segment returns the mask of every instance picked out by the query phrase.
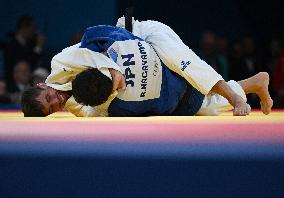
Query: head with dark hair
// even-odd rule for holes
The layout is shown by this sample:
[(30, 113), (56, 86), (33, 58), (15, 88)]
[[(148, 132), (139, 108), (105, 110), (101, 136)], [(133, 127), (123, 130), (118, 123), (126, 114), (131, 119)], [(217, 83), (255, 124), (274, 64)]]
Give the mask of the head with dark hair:
[(58, 111), (62, 110), (66, 102), (70, 96), (67, 92), (65, 92), (59, 91), (47, 86), (45, 83), (39, 83), (36, 87), (32, 87), (24, 91), (22, 97), (21, 102), (22, 110), (24, 114), (25, 117), (43, 117)]
[(27, 15), (23, 15), (19, 17), (17, 21), (16, 28), (18, 30), (22, 28), (25, 28), (30, 26), (33, 25), (34, 21), (34, 18), (31, 16)]
[(111, 95), (112, 91), (112, 82), (110, 78), (109, 78), (97, 69), (89, 69), (84, 71), (77, 75), (75, 79), (72, 82), (72, 92), (74, 97), (77, 102), (85, 105), (96, 106), (102, 104), (107, 101), (108, 97)]
[(41, 89), (37, 87), (31, 87), (23, 92), (21, 100), (22, 111), (23, 111), (25, 117), (44, 117), (45, 115), (42, 110), (43, 109), (43, 105), (37, 100), (36, 99), (40, 94), (41, 93)]
[(35, 22), (33, 17), (29, 16), (22, 16), (18, 19), (16, 29), (17, 34), (20, 34), (23, 38), (28, 39), (32, 39), (36, 33), (36, 27)]

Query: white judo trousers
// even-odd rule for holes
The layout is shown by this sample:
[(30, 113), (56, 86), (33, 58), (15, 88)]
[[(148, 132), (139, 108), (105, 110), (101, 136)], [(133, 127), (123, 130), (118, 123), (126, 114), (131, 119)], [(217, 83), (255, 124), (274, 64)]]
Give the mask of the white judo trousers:
[[(212, 88), (218, 81), (223, 80), (222, 76), (215, 71), (212, 67), (202, 60), (187, 46), (183, 42), (175, 32), (171, 28), (164, 24), (156, 21), (149, 20), (140, 22), (136, 20), (133, 20), (133, 34), (143, 39), (148, 43), (152, 45), (160, 58), (167, 67), (187, 80), (192, 86), (205, 95), (204, 100), (200, 109), (196, 115), (218, 115), (222, 113), (233, 109), (233, 106), (223, 97), (217, 94), (208, 94)], [(232, 80), (227, 83), (233, 90), (237, 94), (247, 101), (246, 95), (241, 86), (235, 81)], [(117, 21), (117, 26), (124, 28), (125, 19), (122, 17)]]

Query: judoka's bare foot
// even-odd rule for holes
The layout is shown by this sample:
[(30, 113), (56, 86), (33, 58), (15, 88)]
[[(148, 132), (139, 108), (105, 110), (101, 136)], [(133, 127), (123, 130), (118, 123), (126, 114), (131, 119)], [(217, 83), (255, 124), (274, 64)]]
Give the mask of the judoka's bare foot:
[(268, 114), (271, 112), (271, 109), (273, 105), (273, 101), (270, 96), (268, 89), (269, 81), (269, 74), (266, 72), (261, 72), (249, 78), (238, 82), (242, 87), (246, 94), (254, 93), (257, 94), (261, 101), (260, 102), (262, 112), (267, 115)]
[(255, 81), (256, 89), (255, 93), (257, 94), (261, 101), (260, 102), (262, 112), (267, 115), (268, 114), (271, 112), (271, 109), (273, 105), (273, 100), (272, 100), (268, 90), (269, 80), (269, 74), (265, 72), (259, 72), (255, 77)]

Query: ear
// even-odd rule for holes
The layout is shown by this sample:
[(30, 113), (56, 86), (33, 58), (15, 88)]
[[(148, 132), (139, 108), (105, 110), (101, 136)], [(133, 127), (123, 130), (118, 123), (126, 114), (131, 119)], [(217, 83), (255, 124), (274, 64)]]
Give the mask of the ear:
[(47, 89), (49, 87), (44, 83), (39, 83), (35, 85), (38, 86), (36, 87), (43, 89)]

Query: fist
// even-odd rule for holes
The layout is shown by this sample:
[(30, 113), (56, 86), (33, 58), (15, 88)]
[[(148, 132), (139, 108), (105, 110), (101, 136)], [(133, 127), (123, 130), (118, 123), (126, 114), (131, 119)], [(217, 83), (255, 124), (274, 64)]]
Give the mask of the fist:
[(109, 71), (112, 77), (113, 87), (113, 92), (120, 89), (123, 90), (127, 89), (126, 88), (125, 78), (123, 74), (120, 72), (114, 69), (109, 69)]
[(249, 114), (251, 110), (250, 106), (239, 96), (236, 96), (234, 100), (234, 104), (233, 107), (234, 105), (233, 114), (235, 116), (244, 116), (249, 115)]

